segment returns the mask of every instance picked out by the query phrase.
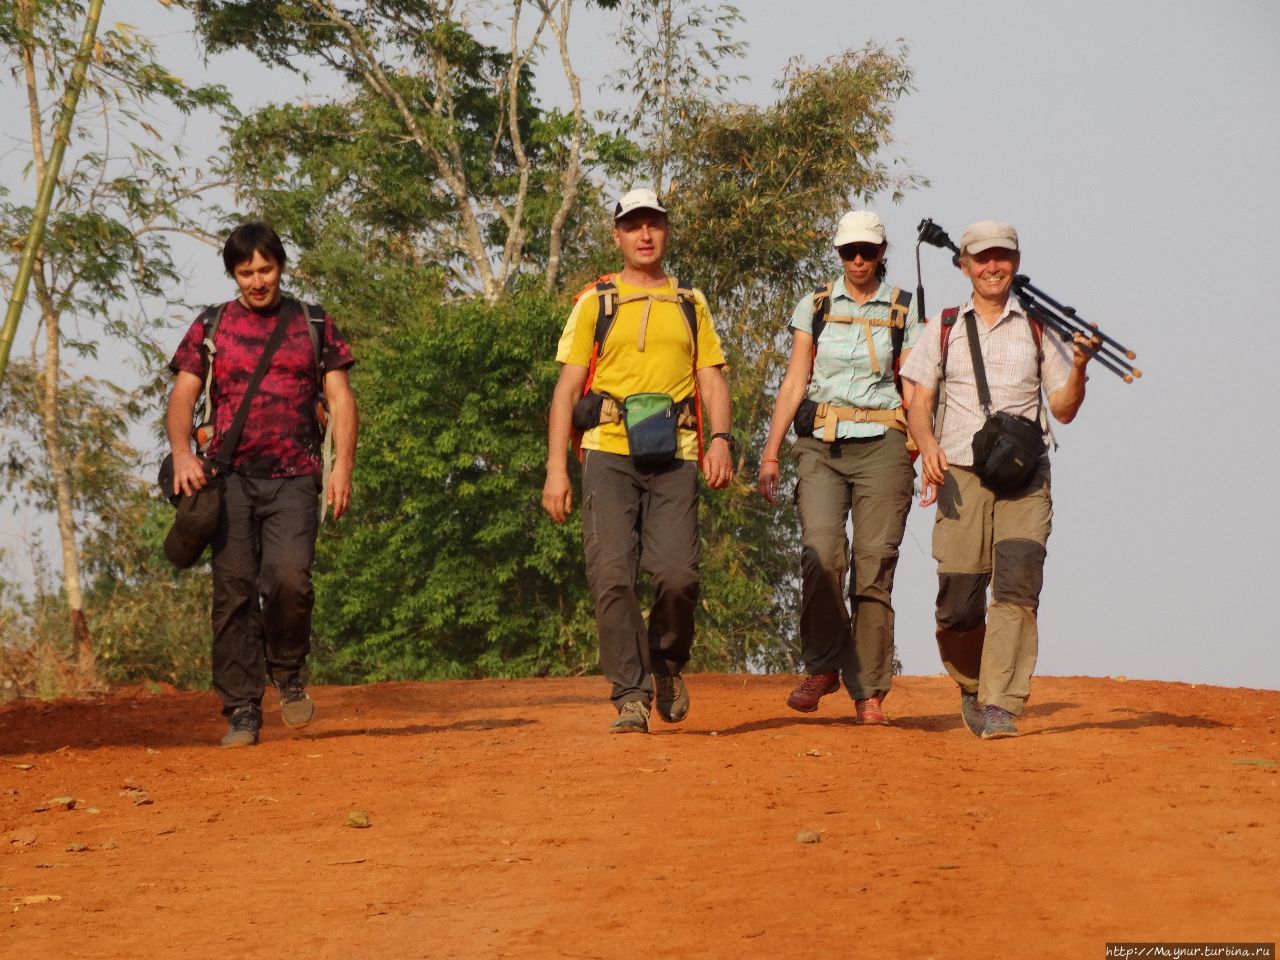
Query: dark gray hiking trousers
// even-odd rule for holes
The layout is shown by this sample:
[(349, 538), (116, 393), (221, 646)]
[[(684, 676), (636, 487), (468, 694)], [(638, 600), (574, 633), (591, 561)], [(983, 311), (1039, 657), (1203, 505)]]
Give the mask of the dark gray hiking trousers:
[(224, 716), (243, 704), (260, 706), (268, 677), (281, 678), (301, 668), (310, 650), (311, 623), (314, 595), (311, 578), (318, 524), (319, 476), (266, 479), (247, 477), (232, 473), (226, 477), (225, 512), (212, 545), (213, 590), (212, 611), (212, 684), (222, 700)]

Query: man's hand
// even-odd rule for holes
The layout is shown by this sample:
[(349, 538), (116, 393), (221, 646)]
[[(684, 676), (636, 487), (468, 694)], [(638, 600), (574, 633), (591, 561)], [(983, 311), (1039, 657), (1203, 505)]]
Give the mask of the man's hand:
[(935, 441), (921, 451), (920, 460), (922, 468), (922, 494), (920, 502), (921, 507), (933, 504), (937, 497), (937, 490), (945, 480), (945, 475), (949, 467), (946, 457), (939, 444)]
[(734, 473), (734, 466), (731, 452), (728, 442), (723, 438), (715, 438), (705, 453), (703, 460), (703, 474), (709, 486), (713, 489), (724, 489), (732, 481)]
[(339, 519), (349, 508), (352, 495), (352, 468), (335, 464), (330, 474), (325, 501), (325, 506), (331, 508), (334, 520)]
[(780, 479), (780, 468), (776, 459), (770, 459), (761, 462), (758, 474), (758, 489), (764, 499), (773, 506), (777, 501)]
[(1079, 331), (1073, 335), (1073, 355), (1072, 359), (1074, 367), (1084, 368), (1102, 346), (1101, 338), (1097, 335), (1089, 338)]
[(558, 470), (549, 469), (547, 475), (542, 496), (542, 506), (556, 524), (563, 523), (567, 518), (572, 508), (572, 492), (568, 472), (562, 469)]
[(174, 477), (173, 484), (173, 494), (192, 495), (206, 484), (206, 478), (203, 461), (189, 450), (178, 449), (173, 452)]

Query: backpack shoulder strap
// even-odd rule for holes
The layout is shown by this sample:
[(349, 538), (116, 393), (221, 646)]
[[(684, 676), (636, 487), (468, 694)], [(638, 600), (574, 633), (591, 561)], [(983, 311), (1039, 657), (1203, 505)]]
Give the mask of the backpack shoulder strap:
[(203, 397), (204, 401), (202, 419), (202, 423), (209, 423), (213, 415), (213, 405), (211, 393), (213, 378), (213, 362), (216, 349), (214, 339), (227, 305), (224, 301), (219, 304), (209, 305), (199, 314), (198, 319), (203, 328), (203, 339), (200, 348), (204, 356), (206, 366), (203, 389)]
[(830, 310), (833, 288), (833, 284), (829, 283), (823, 286), (815, 288), (813, 294), (811, 324), (811, 332), (815, 355), (819, 338), (826, 324), (826, 318)]
[(598, 304), (597, 318), (593, 337), (594, 353), (599, 353), (616, 317), (618, 304), (618, 289), (615, 281), (611, 278), (598, 281), (594, 286)]
[(951, 331), (959, 316), (959, 307), (949, 307), (942, 312), (939, 332), (941, 356), (941, 366), (944, 376), (949, 346)]
[(673, 278), (680, 307), (688, 325), (690, 334), (691, 351), (696, 372), (696, 366), (698, 339), (697, 304), (696, 288), (692, 285), (682, 285), (678, 278)]
[(893, 287), (891, 296), (890, 317), (892, 324), (890, 331), (892, 350), (892, 360), (895, 371), (899, 362), (905, 337), (905, 328), (912, 296), (910, 292)]
[(315, 303), (303, 303), (303, 308), (308, 320), (308, 330), (313, 348), (316, 366), (318, 383), (322, 386), (325, 374), (324, 355), (325, 311), (321, 304)]
[(697, 449), (697, 465), (701, 471), (704, 456), (703, 433), (703, 417), (698, 378), (698, 334), (696, 289), (692, 284), (682, 285), (678, 278), (673, 277), (673, 282), (679, 304), (689, 327), (690, 340), (693, 392), (692, 396), (696, 423)]

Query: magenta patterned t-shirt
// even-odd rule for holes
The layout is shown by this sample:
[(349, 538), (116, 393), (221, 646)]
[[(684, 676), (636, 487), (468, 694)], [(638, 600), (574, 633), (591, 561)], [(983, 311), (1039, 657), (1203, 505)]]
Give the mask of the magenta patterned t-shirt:
[[(295, 310), (250, 407), (246, 423), (232, 460), (232, 469), (247, 476), (271, 478), (316, 475), (322, 471), (320, 448), (322, 435), (313, 410), (319, 389), (313, 344), (307, 326), (310, 321), (302, 310)], [(207, 455), (213, 458), (230, 427), (285, 301), (267, 311), (255, 311), (236, 300), (227, 303), (214, 338), (215, 350), (211, 391), (214, 407), (215, 436)], [(197, 318), (187, 332), (168, 366), (175, 373), (185, 371), (205, 379), (204, 326)], [(349, 345), (343, 340), (332, 318), (325, 314), (322, 353), (326, 371), (346, 369), (355, 363)]]

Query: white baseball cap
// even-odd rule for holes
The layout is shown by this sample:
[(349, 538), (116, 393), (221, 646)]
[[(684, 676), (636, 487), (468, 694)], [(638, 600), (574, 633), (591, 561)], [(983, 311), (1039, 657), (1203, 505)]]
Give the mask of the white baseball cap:
[(991, 220), (983, 220), (970, 225), (961, 236), (960, 245), (961, 254), (975, 254), (989, 249), (1000, 248), (1015, 251), (1020, 250), (1017, 231), (1010, 225)]
[(615, 208), (614, 215), (614, 221), (619, 220), (635, 210), (644, 209), (652, 210), (664, 214), (668, 212), (661, 204), (654, 190), (647, 188), (638, 188), (630, 191), (621, 197)]
[(886, 242), (886, 234), (880, 218), (872, 211), (863, 210), (847, 212), (841, 219), (832, 244), (836, 248), (853, 243), (867, 243), (880, 244)]

